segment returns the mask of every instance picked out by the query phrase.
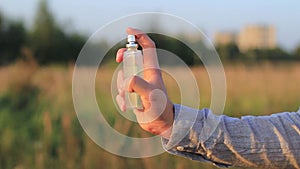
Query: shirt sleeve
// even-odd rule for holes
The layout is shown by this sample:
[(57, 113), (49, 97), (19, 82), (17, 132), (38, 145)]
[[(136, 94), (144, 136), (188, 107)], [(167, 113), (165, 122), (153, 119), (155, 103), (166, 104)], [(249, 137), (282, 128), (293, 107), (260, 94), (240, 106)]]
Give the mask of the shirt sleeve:
[(275, 114), (268, 116), (245, 116), (241, 118), (235, 118), (222, 115), (221, 116), (215, 115), (208, 109), (198, 110), (179, 105), (174, 105), (175, 115), (173, 127), (170, 139), (166, 139), (162, 138), (162, 143), (165, 150), (172, 154), (203, 162), (210, 162), (220, 167), (238, 166), (242, 167), (271, 168), (300, 168), (300, 109), (296, 112), (286, 112)]

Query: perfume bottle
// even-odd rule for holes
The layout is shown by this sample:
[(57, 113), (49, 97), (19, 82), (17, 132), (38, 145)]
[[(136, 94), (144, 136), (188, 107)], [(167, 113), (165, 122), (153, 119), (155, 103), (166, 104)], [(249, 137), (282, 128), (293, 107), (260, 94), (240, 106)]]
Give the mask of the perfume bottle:
[[(128, 35), (127, 40), (128, 44), (125, 45), (127, 49), (124, 53), (123, 60), (123, 65), (124, 79), (129, 78), (133, 76), (138, 76), (143, 77), (142, 73), (143, 67), (143, 58), (141, 50), (138, 50), (138, 44), (136, 43), (135, 36), (133, 35)], [(134, 93), (125, 92), (125, 100), (126, 110), (138, 109), (142, 109), (142, 104), (140, 96), (137, 93), (133, 92)]]

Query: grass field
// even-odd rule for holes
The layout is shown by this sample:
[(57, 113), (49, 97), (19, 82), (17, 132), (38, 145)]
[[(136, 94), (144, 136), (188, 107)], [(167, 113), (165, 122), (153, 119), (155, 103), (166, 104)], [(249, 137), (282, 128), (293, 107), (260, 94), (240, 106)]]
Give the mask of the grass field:
[[(58, 66), (40, 67), (33, 62), (24, 62), (20, 61), (13, 65), (0, 68), (0, 168), (14, 168), (18, 169), (33, 168), (56, 168), (73, 169), (80, 168), (89, 169), (100, 168), (117, 169), (140, 168), (151, 169), (155, 168), (159, 169), (168, 168), (180, 169), (189, 168), (201, 168), (207, 169), (215, 168), (211, 165), (195, 162), (165, 153), (155, 157), (140, 159), (130, 159), (113, 155), (98, 147), (83, 131), (77, 120), (72, 101), (72, 80), (73, 66), (63, 67)], [(297, 111), (300, 105), (300, 63), (280, 63), (274, 64), (266, 63), (262, 64), (247, 66), (243, 64), (228, 65), (224, 66), (227, 79), (227, 98), (224, 114), (236, 117), (247, 115), (267, 115), (273, 113), (285, 111)], [(110, 96), (110, 85), (113, 69), (105, 66), (99, 69), (96, 79), (96, 93), (99, 105), (104, 108), (103, 113), (110, 125), (120, 132), (132, 136), (146, 137), (150, 135), (140, 129), (138, 125), (123, 118), (116, 110)], [(211, 95), (210, 83), (205, 68), (200, 66), (191, 68), (198, 82), (201, 98), (200, 108), (209, 107)], [(180, 99), (177, 83), (170, 76), (164, 74), (165, 81), (171, 100), (177, 103)]]

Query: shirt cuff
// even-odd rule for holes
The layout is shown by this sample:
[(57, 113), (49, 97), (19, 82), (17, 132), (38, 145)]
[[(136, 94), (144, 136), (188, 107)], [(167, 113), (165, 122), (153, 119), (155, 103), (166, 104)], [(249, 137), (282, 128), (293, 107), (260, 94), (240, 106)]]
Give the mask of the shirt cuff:
[(174, 104), (174, 119), (172, 131), (171, 135), (169, 139), (162, 138), (162, 144), (164, 149), (168, 152), (175, 155), (183, 156), (183, 157), (202, 162), (211, 162), (219, 167), (228, 167), (229, 165), (224, 164), (220, 164), (212, 161), (205, 156), (205, 150), (201, 148), (201, 143), (207, 139), (207, 136), (211, 134), (211, 130), (216, 129), (211, 127), (209, 128), (203, 128), (204, 123), (206, 123), (207, 119), (211, 119), (209, 121), (214, 123), (218, 120), (217, 116), (212, 116), (208, 114), (212, 114), (209, 109), (196, 110), (185, 106)]

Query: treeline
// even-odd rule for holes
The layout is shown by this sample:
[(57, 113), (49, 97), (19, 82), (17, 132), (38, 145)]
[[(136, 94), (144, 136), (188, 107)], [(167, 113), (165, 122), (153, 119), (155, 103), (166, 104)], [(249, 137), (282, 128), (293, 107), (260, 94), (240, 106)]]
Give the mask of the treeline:
[[(22, 21), (13, 21), (6, 18), (0, 13), (0, 65), (5, 65), (13, 62), (22, 57), (24, 49), (31, 52), (33, 57), (40, 65), (55, 64), (66, 64), (75, 62), (87, 38), (80, 34), (66, 30), (56, 22), (55, 18), (48, 7), (47, 0), (41, 0), (38, 6), (33, 26), (30, 30), (26, 29)], [(228, 44), (215, 47), (222, 61), (228, 62), (237, 61), (247, 62), (266, 61), (289, 61), (300, 60), (300, 45), (292, 52), (288, 52), (279, 47), (272, 49), (255, 49), (245, 52), (241, 52), (236, 44)], [(166, 50), (173, 53), (178, 56), (188, 65), (196, 65), (201, 64), (201, 60), (199, 58), (190, 48), (180, 41), (171, 37), (166, 36), (159, 34), (149, 34), (151, 38), (153, 38), (158, 48)], [(125, 46), (126, 41), (122, 40), (107, 53), (103, 62), (112, 61), (113, 63), (115, 54), (118, 48)], [(199, 49), (203, 43), (197, 42)], [(96, 48), (104, 47), (100, 45)], [(108, 45), (104, 42), (102, 45)]]
[(216, 46), (216, 49), (222, 61), (236, 61), (251, 62), (256, 61), (254, 62), (261, 61), (293, 61), (297, 60), (300, 61), (300, 46), (299, 46), (292, 52), (288, 52), (283, 49), (279, 47), (278, 47), (271, 49), (251, 49), (245, 52), (241, 52), (236, 44), (232, 43), (231, 44), (223, 45)]
[(24, 54), (22, 53), (23, 49), (29, 49), (32, 53), (36, 61), (40, 64), (64, 63), (74, 62), (86, 40), (86, 37), (77, 33), (65, 31), (63, 27), (58, 24), (55, 19), (48, 7), (47, 0), (40, 0), (38, 7), (35, 17), (34, 24), (31, 30), (27, 30), (24, 25), (23, 21), (14, 21), (10, 20), (0, 13), (0, 65), (5, 65), (13, 62), (19, 58)]
[[(232, 43), (225, 45), (219, 45), (215, 47), (218, 54), (220, 58), (224, 63), (241, 62), (247, 63), (256, 62), (267, 61), (271, 62), (294, 61), (300, 61), (300, 44), (293, 52), (288, 52), (283, 49), (278, 47), (271, 49), (251, 49), (247, 51), (243, 52), (239, 50), (237, 44)], [(171, 37), (159, 34), (148, 34), (155, 42), (157, 48), (163, 49), (171, 52), (182, 59), (186, 64), (191, 66), (196, 65), (201, 65), (202, 62), (195, 52), (188, 46), (182, 42), (178, 40)], [(190, 45), (193, 45), (200, 50), (204, 48), (208, 50), (204, 43), (200, 41)]]

